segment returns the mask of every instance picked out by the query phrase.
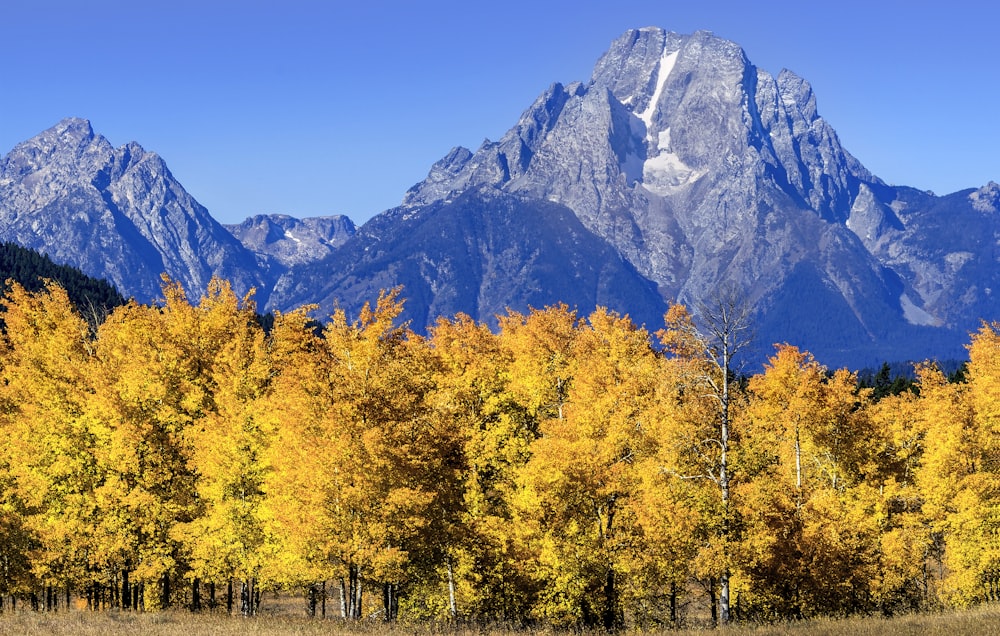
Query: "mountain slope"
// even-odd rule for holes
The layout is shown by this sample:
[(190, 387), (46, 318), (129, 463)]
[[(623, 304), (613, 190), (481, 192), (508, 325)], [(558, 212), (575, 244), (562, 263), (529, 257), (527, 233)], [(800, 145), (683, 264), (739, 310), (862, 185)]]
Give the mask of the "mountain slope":
[(272, 305), (288, 307), (317, 302), (320, 317), (328, 315), (337, 304), (354, 315), (364, 302), (376, 298), (378, 290), (403, 285), (406, 299), (404, 316), (418, 330), (434, 322), (438, 316), (451, 316), (459, 312), (495, 325), (495, 317), (509, 309), (522, 310), (562, 301), (586, 315), (599, 305), (614, 307), (631, 314), (636, 321), (657, 325), (667, 307), (652, 283), (645, 279), (611, 247), (583, 227), (569, 209), (557, 204), (494, 193), (470, 192), (453, 200), (431, 204), (414, 213), (401, 208), (384, 213), (364, 226), (360, 232), (324, 261), (292, 269), (273, 289)]

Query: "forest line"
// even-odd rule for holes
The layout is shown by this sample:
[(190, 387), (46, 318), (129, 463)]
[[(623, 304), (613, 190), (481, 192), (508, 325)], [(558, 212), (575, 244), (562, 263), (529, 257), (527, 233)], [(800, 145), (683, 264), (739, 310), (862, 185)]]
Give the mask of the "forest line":
[(680, 624), (691, 596), (706, 595), (719, 620), (756, 620), (961, 607), (1000, 598), (1000, 324), (986, 324), (970, 338), (968, 367), (962, 382), (951, 382), (932, 364), (917, 365), (917, 391), (876, 397), (847, 370), (829, 371), (806, 352), (781, 344), (761, 373), (740, 379), (730, 372), (725, 329), (700, 333), (684, 306), (673, 305), (655, 334), (604, 308), (583, 318), (564, 306), (506, 314), (495, 331), (464, 316), (440, 320), (424, 338), (399, 325), (401, 290), (384, 292), (354, 320), (340, 310), (320, 329), (307, 308), (279, 315), (265, 333), (250, 297), (239, 298), (225, 281), (214, 280), (204, 298), (192, 303), (177, 283), (166, 283), (162, 307), (132, 303), (116, 308), (99, 326), (83, 319), (58, 284), (33, 293), (13, 283), (3, 302), (0, 360), (0, 596), (48, 607), (73, 592), (94, 607), (153, 610), (170, 605), (227, 605), (232, 612), (254, 613), (262, 590), (299, 590), (315, 605), (329, 596), (332, 612), (350, 620), (371, 616), (616, 628)]

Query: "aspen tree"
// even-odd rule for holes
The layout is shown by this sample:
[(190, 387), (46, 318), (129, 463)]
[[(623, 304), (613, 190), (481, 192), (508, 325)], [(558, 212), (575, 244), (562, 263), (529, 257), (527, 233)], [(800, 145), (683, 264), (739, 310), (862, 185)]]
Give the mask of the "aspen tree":
[[(405, 328), (394, 324), (402, 309), (396, 290), (381, 293), (375, 306), (366, 305), (352, 322), (342, 309), (335, 312), (319, 340), (306, 339), (291, 348), (315, 362), (321, 381), (306, 385), (307, 391), (296, 393), (307, 401), (302, 407), (281, 399), (274, 404), (290, 411), (281, 417), (306, 435), (301, 449), (289, 449), (300, 457), (313, 452), (324, 453), (307, 465), (316, 467), (315, 479), (276, 459), (275, 474), (315, 484), (315, 491), (299, 501), (286, 488), (282, 495), (293, 509), (303, 510), (301, 521), (311, 528), (306, 536), (324, 538), (305, 559), (323, 559), (334, 568), (340, 585), (346, 617), (361, 618), (364, 588), (382, 593), (382, 616), (390, 621), (397, 616), (399, 599), (419, 562), (414, 558), (434, 546), (434, 536), (442, 531), (442, 517), (432, 512), (444, 502), (449, 487), (439, 489), (439, 481), (449, 481), (455, 440), (437, 429), (427, 397), (432, 387), (434, 361), (425, 343)], [(286, 531), (297, 523), (295, 515), (275, 511)], [(283, 374), (289, 368), (279, 359), (279, 368)], [(279, 377), (275, 391), (285, 385)], [(279, 443), (286, 433), (278, 431)]]
[(449, 526), (450, 544), (444, 555), (449, 617), (470, 616), (485, 621), (514, 621), (525, 615), (531, 591), (520, 564), (523, 560), (511, 529), (513, 522), (509, 501), (515, 488), (517, 472), (528, 458), (530, 443), (537, 437), (537, 426), (508, 390), (513, 355), (487, 327), (459, 314), (452, 320), (440, 319), (431, 331), (430, 344), (439, 362), (432, 399), (436, 418), (447, 421), (462, 445), (461, 501), (452, 501), (458, 515)]
[[(264, 503), (267, 532), (277, 545), (267, 566), (273, 577), (285, 587), (310, 587), (322, 581), (335, 579), (340, 571), (332, 528), (333, 521), (325, 504), (332, 472), (339, 469), (333, 462), (340, 451), (338, 429), (331, 429), (326, 423), (333, 405), (328, 366), (321, 339), (316, 335), (309, 313), (315, 308), (308, 306), (286, 314), (277, 313), (269, 339), (270, 353), (274, 376), (271, 381), (272, 389), (265, 399), (265, 409), (271, 419), (275, 437), (266, 452), (271, 471), (265, 475), (266, 499)], [(345, 593), (341, 598), (340, 609), (342, 617), (355, 616)]]
[(171, 356), (176, 360), (179, 352), (170, 346), (157, 309), (133, 304), (116, 309), (98, 330), (97, 365), (95, 372), (96, 394), (91, 407), (100, 448), (97, 456), (106, 477), (96, 493), (101, 513), (101, 521), (98, 527), (102, 566), (111, 572), (127, 608), (131, 609), (135, 586), (141, 586), (150, 595), (140, 603), (147, 608), (155, 607), (162, 601), (156, 587), (175, 565), (177, 546), (168, 535), (176, 519), (174, 512), (187, 507), (183, 503), (176, 509), (173, 504), (190, 501), (184, 487), (193, 489), (193, 476), (188, 470), (180, 434), (187, 423), (177, 407), (168, 377)]
[[(751, 397), (747, 410), (749, 422), (743, 442), (744, 450), (764, 454), (769, 449), (777, 450), (772, 464), (757, 460), (759, 473), (749, 470), (741, 500), (746, 556), (742, 559), (757, 604), (781, 616), (806, 616), (826, 612), (866, 612), (872, 605), (871, 591), (879, 562), (882, 498), (876, 480), (879, 476), (877, 460), (888, 443), (871, 425), (865, 409), (868, 392), (858, 393), (856, 377), (844, 370), (829, 374), (808, 354), (783, 344), (765, 367), (765, 373), (751, 378), (749, 385)], [(744, 460), (747, 470), (755, 463)]]
[(212, 407), (186, 435), (191, 448), (191, 465), (198, 476), (196, 488), (202, 509), (196, 518), (177, 526), (173, 535), (183, 542), (191, 565), (188, 575), (193, 584), (192, 607), (199, 610), (200, 582), (240, 580), (248, 600), (242, 610), (254, 615), (269, 544), (265, 533), (262, 509), (265, 496), (264, 483), (270, 468), (267, 458), (272, 436), (272, 424), (264, 414), (264, 399), (269, 386), (271, 370), (263, 332), (256, 322), (254, 305), (248, 296), (241, 301), (226, 282), (213, 280), (197, 308), (197, 332), (211, 347), (199, 351), (206, 383), (212, 393)]
[[(35, 512), (18, 489), (19, 457), (23, 457), (18, 437), (21, 432), (18, 417), (20, 403), (5, 385), (0, 385), (0, 435), (4, 441), (0, 446), (0, 564), (0, 606), (3, 597), (29, 593), (37, 589), (37, 582), (31, 574), (31, 555), (38, 539), (29, 526), (29, 516)], [(0, 368), (5, 369), (10, 363), (11, 353), (9, 339), (0, 337)], [(0, 377), (7, 379), (6, 371), (0, 371)]]
[[(532, 445), (530, 458), (520, 473), (519, 516), (527, 524), (537, 555), (537, 576), (544, 582), (535, 612), (557, 623), (588, 625), (616, 629), (624, 625), (623, 588), (627, 588), (627, 572), (640, 539), (634, 500), (639, 481), (634, 467), (651, 450), (644, 422), (656, 377), (656, 360), (647, 333), (624, 318), (600, 308), (576, 329), (570, 342), (560, 332), (546, 333), (546, 329), (568, 324), (569, 316), (559, 317), (552, 308), (528, 317), (525, 326), (535, 329), (531, 343), (567, 342), (567, 365), (545, 384), (558, 390), (562, 379), (570, 378), (558, 407), (540, 423), (540, 437)], [(536, 359), (553, 359), (544, 345), (535, 353)]]
[[(124, 592), (129, 583), (141, 585), (143, 606), (150, 610), (171, 604), (176, 584), (190, 569), (191, 544), (185, 541), (182, 528), (207, 511), (199, 495), (199, 468), (195, 460), (195, 441), (207, 415), (215, 411), (212, 375), (214, 349), (227, 340), (219, 332), (208, 327), (201, 311), (190, 303), (180, 284), (164, 279), (164, 307), (129, 305), (115, 311), (98, 331), (99, 385), (95, 407), (96, 419), (102, 423), (107, 452), (102, 456), (109, 478), (102, 487), (108, 541), (122, 540), (117, 551), (109, 549), (106, 554), (118, 556), (113, 567), (125, 578), (119, 582)], [(216, 279), (209, 287), (215, 295), (226, 286)]]
[(982, 536), (978, 557), (982, 598), (989, 601), (1000, 600), (1000, 386), (1000, 322), (984, 326), (973, 337), (969, 347), (969, 388), (972, 406), (977, 426), (975, 442), (980, 454), (981, 477), (977, 481), (976, 488), (982, 516), (980, 529)]
[(72, 306), (65, 291), (51, 281), (38, 293), (30, 293), (13, 281), (3, 301), (4, 361), (2, 372), (3, 428), (7, 437), (1, 461), (9, 468), (7, 501), (13, 501), (24, 516), (9, 523), (22, 543), (28, 538), (33, 585), (86, 585), (91, 579), (98, 552), (93, 540), (95, 517), (94, 492), (102, 478), (95, 457), (95, 443), (85, 408), (91, 392), (89, 371), (93, 353), (88, 327)]
[(927, 400), (927, 408), (935, 411), (927, 436), (927, 447), (920, 481), (928, 501), (926, 509), (936, 529), (942, 533), (944, 542), (942, 594), (949, 603), (961, 606), (1000, 597), (1000, 444), (997, 440), (1000, 429), (1000, 392), (997, 387), (1000, 376), (1000, 324), (983, 324), (968, 347), (970, 356), (966, 386), (945, 384), (942, 378), (933, 376), (926, 392), (921, 377), (921, 396)]
[(936, 602), (935, 582), (931, 564), (935, 551), (932, 533), (923, 511), (924, 500), (915, 480), (920, 469), (927, 430), (921, 414), (921, 400), (913, 392), (908, 391), (895, 395), (888, 395), (869, 405), (868, 412), (873, 430), (884, 431), (887, 443), (884, 452), (877, 454), (879, 473), (872, 477), (879, 488), (882, 502), (881, 518), (880, 555), (878, 570), (872, 585), (873, 598), (882, 612), (887, 614), (921, 609)]
[[(665, 316), (665, 328), (657, 333), (668, 355), (672, 356), (684, 370), (683, 375), (688, 397), (700, 402), (701, 419), (691, 421), (685, 450), (691, 461), (683, 473), (684, 478), (708, 480), (715, 485), (718, 507), (715, 516), (716, 525), (709, 546), (704, 552), (703, 569), (710, 578), (709, 587), (714, 616), (724, 624), (731, 621), (731, 576), (735, 505), (733, 501), (732, 428), (738, 413), (737, 408), (742, 397), (734, 381), (736, 356), (750, 343), (750, 309), (734, 286), (721, 290), (712, 303), (702, 306), (700, 312), (706, 327), (706, 334), (700, 333), (686, 307), (673, 304)], [(717, 599), (714, 584), (716, 579), (719, 584)]]
[(384, 619), (395, 619), (400, 595), (411, 578), (416, 556), (431, 546), (434, 534), (441, 531), (441, 517), (431, 512), (451, 488), (438, 489), (439, 482), (450, 482), (454, 477), (450, 464), (455, 441), (440, 433), (427, 398), (432, 388), (434, 362), (424, 341), (395, 323), (402, 310), (398, 289), (381, 293), (375, 308), (365, 304), (356, 321), (349, 321), (344, 311), (337, 311), (324, 331), (324, 340), (331, 362), (331, 379), (335, 397), (333, 414), (342, 430), (340, 438), (344, 449), (338, 459), (342, 468), (333, 481), (330, 501), (340, 546), (340, 562), (347, 567), (348, 577), (358, 585), (365, 579), (382, 590)]
[(513, 396), (528, 409), (528, 414), (537, 421), (550, 418), (560, 419), (564, 417), (564, 411), (572, 381), (569, 369), (571, 353), (570, 348), (576, 334), (577, 318), (575, 311), (570, 311), (567, 305), (558, 305), (539, 310), (533, 310), (527, 315), (511, 311), (499, 319), (502, 345), (512, 356), (509, 388)]

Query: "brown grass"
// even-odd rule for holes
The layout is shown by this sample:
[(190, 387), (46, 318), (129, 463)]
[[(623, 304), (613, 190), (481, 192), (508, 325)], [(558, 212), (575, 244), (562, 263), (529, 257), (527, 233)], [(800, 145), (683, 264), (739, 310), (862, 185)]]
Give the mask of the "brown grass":
[[(391, 627), (380, 623), (342, 624), (338, 621), (311, 620), (303, 617), (267, 615), (251, 619), (215, 614), (194, 615), (181, 611), (140, 614), (113, 611), (98, 613), (75, 611), (48, 614), (19, 611), (0, 615), (0, 635), (38, 636), (43, 635), (102, 635), (107, 634), (181, 636), (218, 635), (255, 635), (282, 636), (319, 634), (341, 636), (439, 636), (535, 636), (556, 634), (550, 630), (516, 632), (499, 629), (400, 624)], [(673, 635), (716, 634), (722, 636), (849, 636), (929, 635), (951, 636), (1000, 634), (1000, 606), (988, 606), (965, 612), (913, 615), (889, 619), (873, 618), (825, 619), (767, 626), (737, 626), (714, 630), (662, 631), (663, 636)]]

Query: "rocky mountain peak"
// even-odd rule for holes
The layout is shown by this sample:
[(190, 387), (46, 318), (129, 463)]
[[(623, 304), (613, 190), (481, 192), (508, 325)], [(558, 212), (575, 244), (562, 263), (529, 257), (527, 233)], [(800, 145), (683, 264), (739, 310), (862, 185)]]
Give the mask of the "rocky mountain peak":
[(87, 146), (98, 137), (95, 133), (89, 120), (78, 118), (66, 118), (34, 138), (35, 146), (46, 147), (51, 151), (58, 148), (62, 152), (72, 152), (72, 148), (79, 148)]
[[(456, 149), (434, 166), (427, 179), (410, 190), (403, 204), (419, 208), (453, 201), (466, 192), (503, 191), (526, 199), (551, 201), (569, 207), (587, 229), (611, 244), (639, 273), (654, 282), (665, 297), (693, 301), (708, 297), (719, 285), (735, 283), (745, 289), (750, 300), (776, 314), (802, 290), (822, 287), (835, 295), (822, 302), (836, 307), (857, 337), (878, 340), (885, 324), (900, 320), (906, 325), (947, 324), (928, 303), (937, 303), (929, 285), (901, 292), (898, 269), (886, 269), (891, 263), (911, 258), (889, 248), (913, 217), (897, 190), (886, 185), (843, 148), (833, 126), (820, 115), (817, 97), (808, 81), (785, 68), (775, 76), (753, 66), (740, 46), (704, 30), (686, 36), (655, 27), (628, 30), (598, 59), (588, 83), (554, 84), (541, 94), (499, 142), (488, 142), (474, 152)], [(971, 195), (982, 211), (995, 205), (991, 189)], [(947, 263), (966, 263), (965, 257), (951, 256)]]
[(95, 134), (88, 120), (75, 118), (67, 118), (29, 140), (17, 145), (0, 163), (0, 177), (9, 180), (23, 177), (42, 170), (50, 172), (70, 166), (85, 166), (92, 168), (105, 162), (113, 151), (111, 144), (104, 138)]
[(257, 254), (272, 277), (276, 277), (288, 268), (321, 260), (329, 256), (356, 233), (355, 224), (347, 216), (337, 215), (300, 219), (281, 214), (251, 216), (239, 224), (225, 226), (247, 249)]
[(159, 297), (163, 272), (182, 282), (194, 294), (201, 294), (214, 273), (231, 279), (238, 290), (245, 291), (258, 284), (254, 258), (177, 183), (162, 158), (133, 142), (116, 148), (94, 130), (87, 119), (69, 118), (17, 146), (0, 161), (0, 237), (46, 253), (57, 262), (73, 265), (91, 276), (108, 279), (120, 289), (144, 301)]
[(794, 112), (796, 120), (810, 124), (818, 118), (816, 99), (811, 84), (788, 69), (782, 69), (777, 77), (778, 92), (782, 103), (786, 108)]

